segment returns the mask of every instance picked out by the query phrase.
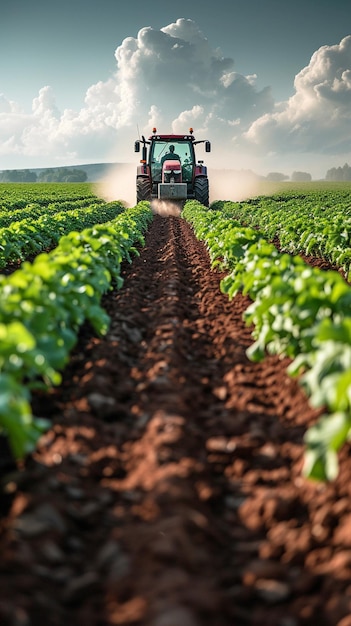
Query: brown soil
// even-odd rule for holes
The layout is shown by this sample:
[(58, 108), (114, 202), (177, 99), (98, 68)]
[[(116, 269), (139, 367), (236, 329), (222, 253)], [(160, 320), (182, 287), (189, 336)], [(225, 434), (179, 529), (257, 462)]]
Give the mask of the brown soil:
[(351, 463), (348, 446), (342, 450), (340, 476), (333, 484), (316, 484), (301, 477), (304, 431), (317, 419), (297, 383), (286, 375), (287, 360), (269, 357), (259, 364), (248, 361), (245, 351), (251, 342), (251, 330), (244, 326), (241, 315), (250, 302), (239, 294), (231, 303), (219, 290), (220, 274), (212, 271), (204, 244), (197, 242), (188, 224), (178, 217), (155, 217), (140, 257), (124, 268), (124, 288), (105, 297), (104, 304), (112, 319), (108, 336), (99, 339), (85, 326), (59, 389), (33, 399), (34, 414), (52, 418), (52, 427), (20, 470), (6, 476), (0, 523), (0, 623), (4, 626), (251, 626), (351, 626)]

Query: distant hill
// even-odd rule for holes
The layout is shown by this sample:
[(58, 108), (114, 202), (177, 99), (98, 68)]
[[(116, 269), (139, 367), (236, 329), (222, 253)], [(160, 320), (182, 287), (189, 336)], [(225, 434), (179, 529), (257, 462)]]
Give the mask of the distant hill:
[[(93, 164), (86, 164), (74, 166), (66, 166), (70, 169), (77, 169), (85, 171), (87, 175), (87, 182), (98, 182), (102, 180), (106, 175), (111, 167), (114, 167), (120, 164), (116, 163), (97, 163)], [(45, 169), (50, 169), (49, 167)]]
[[(85, 171), (87, 175), (87, 182), (99, 182), (106, 176), (108, 172), (111, 167), (115, 167), (123, 164), (113, 163), (95, 163), (91, 164), (71, 165), (65, 166), (70, 170), (76, 169)], [(56, 170), (63, 166), (56, 166), (58, 167), (34, 168), (13, 168), (10, 170), (3, 169), (1, 172), (12, 171), (16, 169), (19, 172), (24, 171), (28, 171), (33, 172), (37, 175), (45, 171), (50, 170)]]

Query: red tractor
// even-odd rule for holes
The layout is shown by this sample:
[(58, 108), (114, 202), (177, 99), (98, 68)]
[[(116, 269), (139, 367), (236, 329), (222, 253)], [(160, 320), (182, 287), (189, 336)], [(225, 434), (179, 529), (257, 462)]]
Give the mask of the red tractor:
[(195, 199), (205, 206), (209, 206), (209, 185), (207, 173), (207, 167), (203, 165), (203, 161), (196, 162), (194, 146), (199, 143), (205, 143), (205, 152), (211, 152), (211, 143), (206, 140), (196, 141), (193, 135), (193, 129), (189, 128), (189, 134), (183, 135), (158, 135), (155, 127), (151, 136), (146, 140), (144, 136), (135, 142), (135, 152), (139, 152), (142, 143), (142, 158), (137, 168), (136, 187), (137, 203), (143, 200), (149, 200), (156, 199), (174, 201), (182, 204), (188, 199)]

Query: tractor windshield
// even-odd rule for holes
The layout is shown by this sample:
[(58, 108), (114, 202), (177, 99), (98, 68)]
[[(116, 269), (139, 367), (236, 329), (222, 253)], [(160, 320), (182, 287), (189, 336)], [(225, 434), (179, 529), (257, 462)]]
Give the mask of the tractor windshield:
[(163, 141), (153, 141), (150, 150), (150, 164), (152, 177), (154, 181), (161, 181), (162, 173), (162, 164), (166, 159), (175, 160), (180, 160), (182, 171), (182, 177), (183, 181), (191, 181), (192, 179), (194, 160), (194, 150), (191, 141)]

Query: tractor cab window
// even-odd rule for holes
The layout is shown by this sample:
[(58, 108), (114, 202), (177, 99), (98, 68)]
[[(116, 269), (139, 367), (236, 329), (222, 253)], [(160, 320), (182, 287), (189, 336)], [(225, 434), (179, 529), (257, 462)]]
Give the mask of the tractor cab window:
[(188, 181), (192, 180), (193, 166), (194, 162), (193, 149), (191, 142), (163, 141), (154, 141), (151, 146), (150, 155), (150, 162), (152, 177), (154, 181), (161, 181), (162, 175), (162, 164), (166, 159), (179, 160), (181, 164), (183, 181)]

